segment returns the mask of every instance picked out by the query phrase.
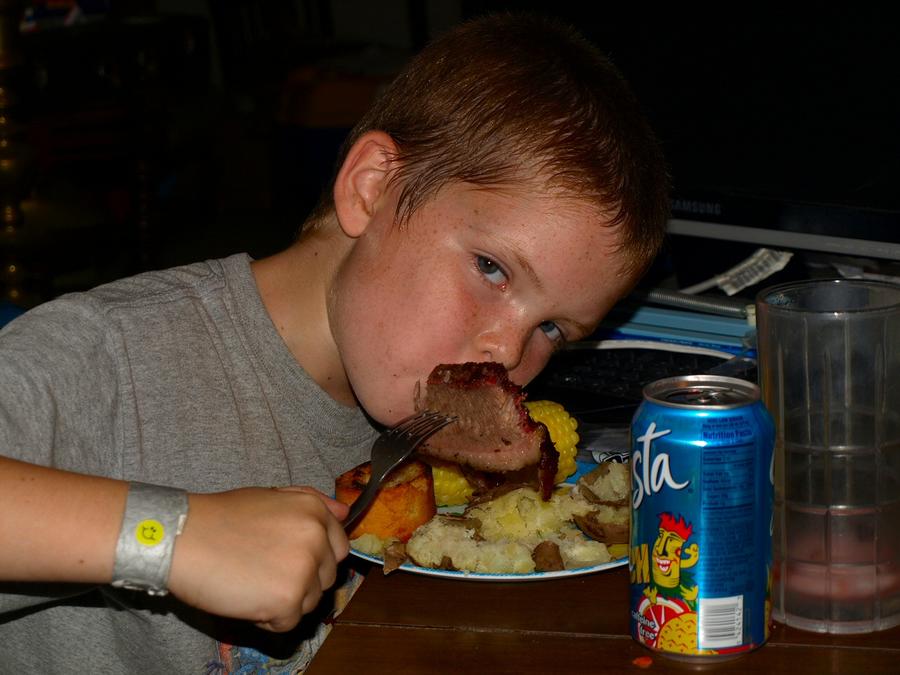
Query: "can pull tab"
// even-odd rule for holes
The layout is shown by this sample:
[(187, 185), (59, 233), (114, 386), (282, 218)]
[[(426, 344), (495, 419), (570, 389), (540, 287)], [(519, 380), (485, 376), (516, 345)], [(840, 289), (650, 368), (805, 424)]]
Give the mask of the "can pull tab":
[(644, 396), (647, 401), (656, 402), (660, 404), (697, 409), (723, 409), (740, 407), (759, 401), (759, 387), (746, 379), (708, 374), (670, 377), (655, 381), (644, 387)]
[(714, 406), (729, 405), (740, 401), (740, 396), (730, 389), (714, 387), (692, 387), (674, 392), (665, 398), (665, 400), (672, 403), (695, 406)]

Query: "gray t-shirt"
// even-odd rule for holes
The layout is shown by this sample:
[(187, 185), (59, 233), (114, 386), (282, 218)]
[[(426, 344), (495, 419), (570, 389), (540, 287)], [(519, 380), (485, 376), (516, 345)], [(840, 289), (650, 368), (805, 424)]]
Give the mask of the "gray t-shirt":
[[(178, 487), (194, 492), (216, 492), (244, 486), (309, 485), (330, 494), (337, 475), (366, 459), (375, 431), (360, 410), (340, 405), (329, 397), (295, 361), (273, 325), (260, 298), (246, 254), (140, 275), (77, 294), (72, 294), (33, 309), (0, 331), (0, 454), (62, 469)], [(270, 635), (243, 622), (225, 620), (195, 611), (170, 596), (161, 599), (115, 589), (0, 583), (0, 672), (42, 673), (225, 673), (237, 664), (267, 666), (274, 672), (287, 672), (296, 646), (316, 630), (316, 615), (287, 635)]]

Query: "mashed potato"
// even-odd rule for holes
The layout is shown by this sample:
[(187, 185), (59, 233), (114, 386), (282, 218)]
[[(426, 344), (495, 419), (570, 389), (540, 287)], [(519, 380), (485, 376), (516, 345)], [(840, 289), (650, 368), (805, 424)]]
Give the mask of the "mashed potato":
[[(526, 487), (519, 488), (492, 500), (471, 506), (466, 510), (463, 518), (439, 515), (417, 529), (406, 545), (406, 554), (417, 565), (434, 568), (448, 567), (482, 573), (526, 574), (536, 570), (532, 553), (539, 544), (550, 541), (557, 546), (565, 569), (574, 569), (601, 564), (613, 560), (605, 543), (588, 538), (575, 524), (572, 518), (590, 513), (603, 522), (627, 524), (629, 516), (627, 504), (630, 490), (630, 476), (627, 465), (611, 465), (585, 476), (578, 486), (564, 486), (557, 488), (549, 501), (543, 501), (536, 490)], [(379, 541), (365, 541), (361, 538), (353, 541), (354, 548), (377, 555)], [(590, 491), (586, 496), (583, 487)]]
[(454, 569), (486, 573), (518, 573), (523, 574), (535, 571), (535, 565), (532, 556), (532, 549), (524, 543), (510, 539), (487, 541), (478, 540), (476, 529), (439, 516), (419, 528), (408, 542), (406, 547), (407, 553), (417, 565), (428, 567), (442, 567), (445, 558), (450, 558)]
[(557, 490), (549, 501), (544, 502), (533, 488), (519, 488), (498, 498), (469, 508), (465, 514), (468, 522), (477, 521), (478, 525), (469, 525), (438, 516), (417, 530), (407, 544), (407, 553), (419, 566), (438, 567), (449, 560), (453, 568), (483, 573), (528, 573), (536, 570), (532, 552), (539, 543), (549, 541), (557, 545), (565, 569), (575, 569), (609, 562), (612, 558), (605, 544), (587, 538), (572, 522), (573, 515), (598, 509), (579, 497), (570, 487)]

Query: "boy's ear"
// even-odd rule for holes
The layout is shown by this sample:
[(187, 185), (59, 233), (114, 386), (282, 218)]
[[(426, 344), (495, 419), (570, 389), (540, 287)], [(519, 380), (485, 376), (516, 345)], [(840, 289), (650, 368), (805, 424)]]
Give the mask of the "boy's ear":
[(350, 237), (358, 237), (363, 233), (372, 217), (375, 213), (387, 188), (391, 168), (398, 149), (396, 144), (388, 134), (380, 131), (370, 131), (362, 135), (351, 147), (336, 177), (334, 188), (334, 201), (336, 214), (342, 230)]

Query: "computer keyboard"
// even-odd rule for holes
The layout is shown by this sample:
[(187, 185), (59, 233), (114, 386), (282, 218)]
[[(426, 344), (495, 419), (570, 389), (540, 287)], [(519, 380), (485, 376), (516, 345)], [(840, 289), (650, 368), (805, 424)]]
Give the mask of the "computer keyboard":
[(613, 424), (627, 424), (641, 401), (643, 388), (646, 384), (665, 377), (705, 373), (726, 363), (726, 357), (687, 351), (670, 351), (665, 349), (626, 347), (625, 348), (567, 349), (555, 354), (546, 368), (526, 389), (530, 400), (549, 399), (562, 403), (579, 421)]

